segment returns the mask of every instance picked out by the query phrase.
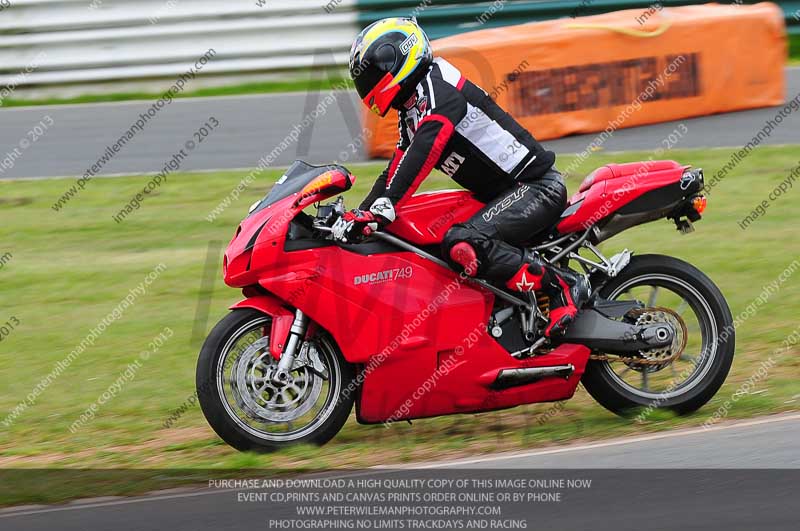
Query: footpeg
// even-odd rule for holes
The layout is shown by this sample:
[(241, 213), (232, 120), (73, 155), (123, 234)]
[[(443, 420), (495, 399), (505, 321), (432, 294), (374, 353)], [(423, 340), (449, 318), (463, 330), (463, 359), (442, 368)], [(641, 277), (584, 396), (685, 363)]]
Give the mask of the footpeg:
[(542, 337), (539, 339), (529, 347), (520, 350), (511, 354), (512, 357), (519, 359), (521, 359), (528, 355), (532, 353), (543, 344), (547, 341), (547, 337)]
[(628, 249), (624, 249), (623, 251), (612, 256), (609, 260), (607, 275), (612, 278), (616, 277), (630, 262), (632, 254)]

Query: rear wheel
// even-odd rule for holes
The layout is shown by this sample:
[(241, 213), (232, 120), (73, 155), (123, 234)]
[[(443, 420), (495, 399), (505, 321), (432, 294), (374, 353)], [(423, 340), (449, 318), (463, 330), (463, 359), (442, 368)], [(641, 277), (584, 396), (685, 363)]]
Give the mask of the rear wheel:
[(707, 276), (688, 263), (671, 257), (656, 255), (634, 256), (629, 265), (601, 289), (599, 295), (610, 300), (638, 300), (645, 304), (645, 309), (636, 312), (635, 318), (644, 322), (665, 321), (676, 327), (679, 339), (670, 348), (640, 353), (641, 362), (629, 359), (621, 362), (615, 356), (596, 353), (588, 365), (582, 381), (591, 396), (609, 410), (621, 415), (628, 415), (638, 408), (667, 408), (682, 414), (693, 412), (710, 400), (723, 384), (733, 360), (735, 345), (733, 321), (730, 310), (721, 292)]
[(290, 372), (290, 380), (277, 386), (272, 379), (278, 364), (269, 352), (271, 317), (253, 309), (236, 309), (216, 325), (202, 347), (197, 365), (196, 382), (199, 401), (206, 419), (218, 435), (233, 447), (243, 451), (271, 451), (291, 444), (306, 443), (323, 444), (332, 438), (346, 422), (353, 405), (353, 392), (341, 394), (354, 382), (354, 369), (344, 359), (332, 339), (322, 332), (302, 343)]

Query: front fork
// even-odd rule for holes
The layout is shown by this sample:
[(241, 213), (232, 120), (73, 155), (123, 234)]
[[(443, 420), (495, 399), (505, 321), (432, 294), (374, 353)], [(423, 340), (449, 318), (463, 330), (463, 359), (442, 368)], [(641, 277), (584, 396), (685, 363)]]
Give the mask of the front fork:
[(306, 334), (309, 322), (308, 318), (301, 310), (297, 309), (295, 313), (295, 318), (291, 326), (286, 347), (280, 358), (277, 369), (273, 375), (272, 381), (273, 385), (282, 386), (290, 382), (290, 372), (293, 367), (298, 348)]

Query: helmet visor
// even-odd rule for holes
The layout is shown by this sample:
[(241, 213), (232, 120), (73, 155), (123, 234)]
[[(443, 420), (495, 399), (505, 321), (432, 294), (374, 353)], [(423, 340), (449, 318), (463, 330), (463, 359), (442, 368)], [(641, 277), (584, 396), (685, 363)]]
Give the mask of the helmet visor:
[(350, 74), (355, 83), (360, 96), (363, 98), (382, 80), (386, 73), (393, 72), (397, 59), (397, 55), (394, 47), (390, 44), (382, 44), (367, 50), (362, 53), (357, 52), (352, 59), (350, 67)]

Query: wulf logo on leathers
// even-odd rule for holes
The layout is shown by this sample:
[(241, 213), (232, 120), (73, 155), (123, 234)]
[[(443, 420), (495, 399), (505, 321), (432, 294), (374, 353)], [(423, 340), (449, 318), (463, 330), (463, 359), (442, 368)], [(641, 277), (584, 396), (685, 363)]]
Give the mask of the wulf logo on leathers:
[(531, 188), (526, 185), (522, 185), (516, 190), (483, 214), (484, 221), (491, 221), (494, 217), (522, 199), (527, 191)]

